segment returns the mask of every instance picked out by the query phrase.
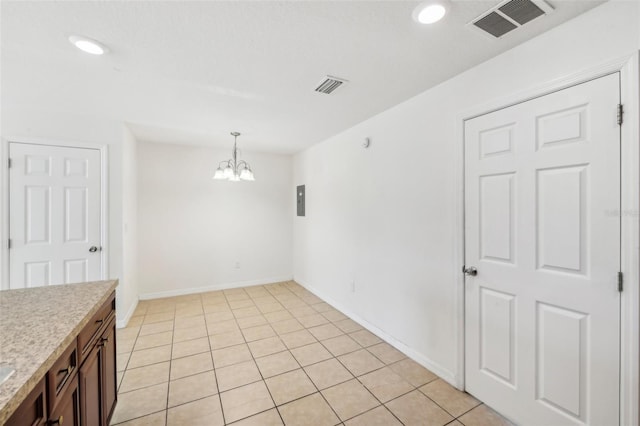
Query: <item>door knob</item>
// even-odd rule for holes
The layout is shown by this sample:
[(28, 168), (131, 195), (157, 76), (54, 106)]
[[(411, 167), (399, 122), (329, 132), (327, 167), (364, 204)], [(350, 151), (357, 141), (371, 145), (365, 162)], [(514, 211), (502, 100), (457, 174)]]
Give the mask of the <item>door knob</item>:
[(92, 246), (91, 248), (90, 246), (89, 252), (93, 253), (98, 251), (98, 248), (96, 246)]
[(476, 276), (478, 273), (477, 268), (473, 267), (474, 266), (470, 267), (463, 266), (463, 269), (462, 269), (464, 273), (465, 274), (469, 276)]

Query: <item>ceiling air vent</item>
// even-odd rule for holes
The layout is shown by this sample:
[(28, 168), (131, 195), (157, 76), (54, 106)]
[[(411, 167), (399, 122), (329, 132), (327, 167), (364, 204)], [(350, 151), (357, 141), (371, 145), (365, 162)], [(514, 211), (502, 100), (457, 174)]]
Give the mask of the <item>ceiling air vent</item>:
[(503, 17), (499, 14), (495, 12), (492, 12), (473, 23), (475, 26), (485, 31), (498, 38), (517, 27), (515, 24)]
[(335, 77), (330, 76), (326, 76), (326, 78), (322, 81), (319, 84), (314, 90), (321, 93), (330, 94), (340, 86), (348, 81), (346, 80)]
[(529, 0), (512, 0), (499, 7), (500, 11), (519, 24), (523, 25), (536, 18), (545, 14), (543, 10), (533, 2)]
[(470, 23), (470, 25), (496, 38), (500, 38), (504, 35), (541, 16), (549, 14), (553, 12), (553, 8), (543, 0), (508, 0), (499, 4), (481, 15)]

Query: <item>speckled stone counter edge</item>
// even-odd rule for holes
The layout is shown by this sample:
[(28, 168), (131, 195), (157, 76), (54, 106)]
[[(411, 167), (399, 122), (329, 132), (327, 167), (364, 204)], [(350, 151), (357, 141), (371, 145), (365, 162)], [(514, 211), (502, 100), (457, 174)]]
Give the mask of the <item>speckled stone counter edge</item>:
[(47, 373), (52, 366), (77, 337), (80, 332), (88, 323), (93, 316), (108, 299), (118, 284), (118, 280), (108, 280), (111, 284), (97, 303), (89, 309), (84, 317), (60, 343), (49, 356), (45, 362), (40, 365), (34, 373), (9, 399), (4, 406), (0, 407), (0, 425), (4, 424), (16, 410), (29, 394)]

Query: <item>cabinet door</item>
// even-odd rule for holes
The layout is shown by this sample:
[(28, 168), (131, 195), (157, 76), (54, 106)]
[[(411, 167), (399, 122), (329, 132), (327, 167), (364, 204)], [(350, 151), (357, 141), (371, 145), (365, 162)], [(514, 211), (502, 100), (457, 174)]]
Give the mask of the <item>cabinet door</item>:
[(100, 347), (94, 346), (86, 358), (79, 371), (80, 387), (80, 401), (82, 426), (102, 426), (101, 417), (101, 374)]
[(47, 406), (45, 384), (45, 378), (37, 384), (33, 390), (16, 410), (14, 413), (5, 424), (5, 426), (43, 426), (47, 424)]
[[(52, 413), (55, 407), (60, 403), (60, 399), (67, 394), (67, 390), (71, 384), (77, 374), (78, 367), (77, 350), (77, 344), (75, 340), (52, 366), (47, 375), (47, 391), (49, 412)], [(77, 379), (75, 383), (77, 388)]]
[(102, 369), (102, 388), (103, 426), (108, 426), (109, 421), (115, 405), (117, 397), (116, 345), (115, 332), (115, 317), (111, 321), (102, 336), (101, 343), (100, 358)]
[(73, 426), (80, 426), (79, 397), (78, 377), (76, 375), (69, 384), (62, 395), (59, 395), (57, 405), (51, 413), (48, 425)]

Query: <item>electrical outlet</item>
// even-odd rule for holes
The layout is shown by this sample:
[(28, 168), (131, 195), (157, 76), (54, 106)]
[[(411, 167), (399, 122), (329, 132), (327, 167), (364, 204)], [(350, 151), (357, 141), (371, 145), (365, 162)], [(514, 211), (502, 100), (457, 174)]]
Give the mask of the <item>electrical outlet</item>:
[(235, 269), (240, 269), (240, 263), (241, 262), (237, 261), (235, 263)]
[(356, 284), (354, 279), (353, 281), (352, 279), (350, 287), (351, 291), (351, 292), (355, 292), (355, 288)]

